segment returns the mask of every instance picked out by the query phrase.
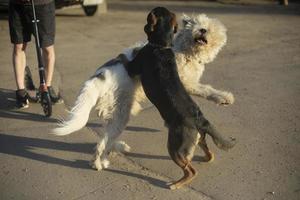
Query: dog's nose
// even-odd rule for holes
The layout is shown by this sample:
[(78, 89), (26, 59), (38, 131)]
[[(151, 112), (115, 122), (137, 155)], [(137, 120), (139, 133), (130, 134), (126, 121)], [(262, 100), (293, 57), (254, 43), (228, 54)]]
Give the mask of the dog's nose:
[(207, 30), (202, 28), (203, 29), (201, 29), (198, 31), (202, 33), (200, 34), (204, 34), (208, 31)]

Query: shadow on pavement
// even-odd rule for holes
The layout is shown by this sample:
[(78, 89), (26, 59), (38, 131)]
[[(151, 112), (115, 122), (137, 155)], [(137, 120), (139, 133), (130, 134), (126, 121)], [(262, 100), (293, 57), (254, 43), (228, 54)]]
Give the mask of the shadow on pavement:
[(56, 119), (48, 118), (43, 115), (27, 112), (16, 110), (0, 110), (0, 117), (2, 118), (6, 118), (17, 119), (33, 121), (42, 122), (48, 122), (57, 123), (57, 121)]
[(3, 118), (17, 119), (33, 121), (44, 122), (51, 122), (56, 123), (57, 121), (56, 119), (48, 118), (43, 115), (27, 112), (24, 111), (26, 110), (20, 110), (15, 108), (15, 91), (6, 89), (0, 88), (0, 117)]
[[(125, 153), (125, 155), (133, 158), (149, 159), (162, 160), (171, 160), (170, 156), (154, 155), (149, 155), (137, 153), (126, 152), (128, 153)], [(204, 156), (201, 156), (195, 155), (194, 154), (193, 161), (198, 162), (205, 162), (203, 163), (207, 162)]]
[(167, 186), (165, 181), (162, 181), (158, 179), (143, 175), (131, 172), (124, 171), (113, 169), (105, 169), (105, 171), (107, 171), (115, 173), (126, 176), (134, 177), (145, 180), (146, 181), (151, 184), (162, 188), (169, 189), (168, 186)]
[[(135, 132), (152, 132), (150, 133), (160, 132), (160, 130), (156, 129), (149, 128), (143, 127), (131, 126), (127, 126), (125, 129), (125, 130)], [(102, 128), (103, 126), (102, 124), (98, 123), (88, 122), (86, 126), (93, 129), (96, 128)]]
[(56, 17), (64, 17), (69, 18), (67, 17), (72, 18), (82, 18), (86, 17), (85, 14), (78, 14), (64, 13), (56, 13)]
[(149, 155), (137, 153), (132, 153), (128, 152), (127, 154), (126, 152), (126, 156), (138, 158), (154, 159), (158, 159), (159, 161), (159, 159), (164, 160), (170, 160), (170, 157), (168, 156), (152, 155)]
[(15, 91), (2, 88), (0, 88), (0, 110), (10, 110), (15, 108)]
[[(20, 136), (10, 135), (0, 133), (0, 153), (10, 155), (17, 156), (25, 158), (50, 164), (60, 165), (75, 168), (91, 170), (91, 168), (89, 165), (89, 161), (83, 160), (68, 160), (44, 154), (37, 153), (38, 149), (49, 149), (54, 150), (75, 152), (79, 153), (83, 153), (92, 155), (95, 144), (93, 143), (69, 143), (58, 141), (49, 140), (37, 138), (33, 138)], [(106, 171), (116, 173), (127, 176), (135, 177), (146, 181), (156, 186), (164, 188), (168, 188), (165, 182), (151, 177), (139, 174), (113, 169), (106, 169)], [(143, 154), (133, 153), (126, 153), (127, 156), (134, 157), (150, 159), (171, 159), (167, 156), (147, 155)]]
[(43, 139), (18, 136), (9, 135), (0, 133), (0, 153), (5, 154), (17, 156), (27, 158), (33, 160), (59, 165), (68, 166), (68, 167), (86, 169), (90, 169), (88, 162), (89, 161), (81, 160), (72, 161), (59, 158), (48, 155), (41, 154), (36, 152), (37, 149), (49, 149), (65, 151), (77, 152), (81, 153), (92, 154), (93, 149), (96, 144), (86, 143), (68, 143)]
[(135, 132), (149, 132), (153, 133), (160, 132), (160, 130), (156, 129), (149, 128), (143, 127), (131, 126), (127, 126), (125, 130)]
[(4, 20), (2, 21), (8, 20), (8, 10), (6, 10), (2, 9), (1, 11), (0, 9), (0, 21), (1, 21)]

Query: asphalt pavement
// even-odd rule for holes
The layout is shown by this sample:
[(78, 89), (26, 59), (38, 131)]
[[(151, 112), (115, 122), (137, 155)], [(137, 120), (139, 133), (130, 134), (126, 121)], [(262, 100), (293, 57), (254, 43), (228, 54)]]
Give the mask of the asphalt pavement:
[[(49, 118), (44, 117), (40, 104), (31, 103), (29, 108), (24, 110), (15, 110), (15, 85), (11, 57), (12, 46), (10, 43), (7, 13), (0, 12), (0, 195), (0, 199), (35, 200), (45, 199), (124, 200), (186, 199), (251, 200), (298, 200), (300, 196), (300, 89), (300, 6), (291, 2), (287, 7), (271, 3), (243, 5), (201, 1), (160, 1), (108, 1), (108, 13), (86, 18), (81, 8), (72, 8), (57, 10), (56, 57), (56, 68), (53, 86), (60, 92), (66, 104), (54, 105), (54, 115)], [(182, 176), (181, 171), (169, 157), (166, 146), (167, 138), (167, 131), (156, 109), (148, 102), (145, 109), (136, 117), (132, 117), (121, 139), (125, 140), (132, 148), (132, 152), (125, 155), (112, 155), (110, 168), (102, 171), (96, 171), (90, 168), (88, 164), (92, 156), (97, 139), (95, 132), (101, 130), (101, 123), (93, 112), (86, 127), (66, 137), (57, 137), (49, 134), (49, 130), (55, 126), (59, 118), (64, 117), (74, 102), (82, 83), (94, 73), (96, 68), (118, 54), (125, 48), (145, 38), (143, 31), (147, 13), (156, 6), (164, 6), (175, 12), (179, 17), (182, 13), (191, 14), (205, 13), (222, 21), (228, 29), (228, 42), (214, 61), (206, 66), (202, 82), (233, 93), (236, 100), (234, 104), (226, 107), (218, 106), (201, 98), (193, 97), (205, 115), (218, 129), (222, 134), (237, 138), (238, 144), (230, 152), (224, 152), (216, 148), (209, 138), (209, 146), (215, 154), (215, 161), (211, 163), (200, 162), (203, 152), (197, 149), (193, 164), (199, 173), (190, 185), (179, 190), (171, 191), (165, 186), (166, 182), (176, 180)], [(27, 57), (36, 85), (38, 82), (38, 76), (34, 43), (28, 46)]]

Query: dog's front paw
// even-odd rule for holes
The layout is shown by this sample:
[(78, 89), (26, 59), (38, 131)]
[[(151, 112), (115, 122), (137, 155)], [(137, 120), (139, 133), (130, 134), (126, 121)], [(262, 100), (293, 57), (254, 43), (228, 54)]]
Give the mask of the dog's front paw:
[(211, 100), (215, 102), (216, 104), (221, 105), (226, 105), (233, 104), (234, 102), (234, 97), (232, 93), (228, 92), (220, 92), (222, 93), (214, 94), (210, 95), (208, 98), (208, 100)]
[(97, 170), (98, 171), (102, 170), (102, 166), (100, 158), (96, 158), (96, 159), (90, 161), (90, 165), (92, 168)]

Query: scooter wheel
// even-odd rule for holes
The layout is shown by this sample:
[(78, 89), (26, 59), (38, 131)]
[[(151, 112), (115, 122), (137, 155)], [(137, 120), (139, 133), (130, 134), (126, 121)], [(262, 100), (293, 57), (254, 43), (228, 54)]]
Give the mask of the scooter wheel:
[(41, 102), (40, 102), (46, 117), (50, 117), (52, 114), (52, 105), (50, 97), (48, 92), (44, 91), (41, 94)]
[(94, 5), (90, 6), (82, 6), (84, 11), (87, 16), (93, 16), (96, 12), (98, 8), (98, 5)]

